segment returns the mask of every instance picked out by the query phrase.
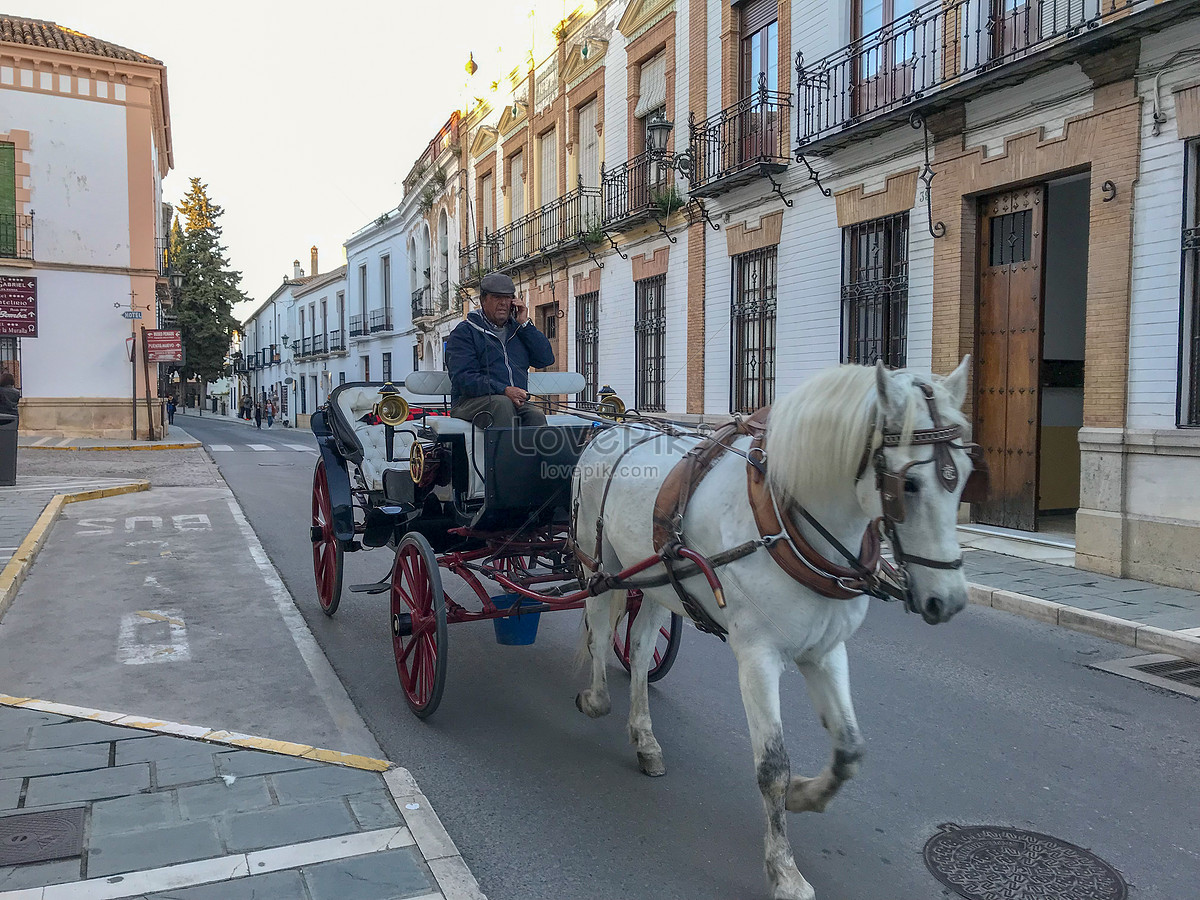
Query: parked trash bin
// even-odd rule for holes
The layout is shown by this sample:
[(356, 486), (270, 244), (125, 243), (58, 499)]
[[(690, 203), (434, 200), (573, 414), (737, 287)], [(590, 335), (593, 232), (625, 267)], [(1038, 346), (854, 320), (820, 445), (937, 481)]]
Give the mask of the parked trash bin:
[(16, 482), (16, 465), (18, 426), (18, 420), (16, 416), (0, 414), (0, 486), (14, 486)]

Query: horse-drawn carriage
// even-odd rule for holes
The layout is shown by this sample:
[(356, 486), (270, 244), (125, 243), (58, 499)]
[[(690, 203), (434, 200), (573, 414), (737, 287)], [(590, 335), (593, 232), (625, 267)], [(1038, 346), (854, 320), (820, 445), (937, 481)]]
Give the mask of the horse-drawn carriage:
[[(631, 421), (580, 412), (548, 416), (547, 425), (492, 429), (427, 411), (413, 419), (399, 388), (357, 383), (337, 388), (311, 422), (322, 452), (314, 477), (311, 540), (320, 605), (332, 616), (340, 599), (343, 552), (386, 546), (396, 551), (388, 578), (349, 590), (390, 594), (393, 649), (407, 703), (422, 718), (436, 710), (445, 683), (447, 624), (582, 608), (591, 684), (576, 696), (576, 708), (594, 718), (610, 712), (606, 657), (610, 643), (630, 673), (629, 733), (645, 775), (666, 772), (649, 714), (647, 683), (667, 673), (678, 651), (682, 617), (727, 641), (735, 655), (766, 818), (766, 869), (774, 900), (811, 900), (814, 893), (795, 865), (783, 812), (820, 811), (857, 768), (864, 744), (851, 702), (845, 643), (863, 622), (870, 596), (898, 601), (931, 624), (947, 621), (967, 603), (967, 587), (955, 529), (960, 501), (977, 502), (986, 493), (986, 468), (962, 411), (970, 369), (967, 359), (949, 376), (846, 365), (814, 375), (766, 411), (710, 430), (634, 416)], [(779, 677), (789, 661), (798, 665), (834, 749), (829, 764), (815, 777), (792, 776), (781, 724)], [(570, 373), (531, 374), (533, 395), (568, 395), (583, 389), (583, 377)], [(442, 373), (420, 372), (406, 378), (403, 389), (411, 399), (449, 394), (449, 378)], [(461, 577), (479, 609), (445, 591), (441, 572)]]
[[(541, 612), (582, 608), (588, 592), (580, 589), (578, 565), (568, 547), (571, 475), (583, 446), (594, 433), (615, 423), (612, 418), (582, 413), (549, 414), (546, 425), (497, 428), (448, 416), (444, 399), (451, 389), (445, 372), (413, 372), (402, 384), (352, 383), (338, 386), (311, 420), (320, 451), (313, 482), (311, 535), (318, 600), (326, 616), (335, 614), (341, 599), (344, 553), (387, 546), (396, 553), (388, 575), (378, 582), (348, 586), (350, 592), (390, 594), (392, 639), (399, 678), (410, 709), (421, 718), (431, 715), (440, 703), (446, 676), (448, 624), (502, 619), (496, 633), (501, 642), (527, 642)], [(683, 624), (675, 614), (661, 626), (649, 680), (663, 678), (676, 658)], [(538, 396), (573, 395), (583, 389), (583, 377), (574, 373), (532, 373), (529, 391)], [(629, 634), (640, 607), (640, 592), (628, 591), (625, 635), (614, 637), (614, 651), (628, 669)], [(442, 572), (460, 577), (473, 598), (462, 602), (444, 589)], [(624, 410), (618, 400), (598, 406), (598, 413)]]

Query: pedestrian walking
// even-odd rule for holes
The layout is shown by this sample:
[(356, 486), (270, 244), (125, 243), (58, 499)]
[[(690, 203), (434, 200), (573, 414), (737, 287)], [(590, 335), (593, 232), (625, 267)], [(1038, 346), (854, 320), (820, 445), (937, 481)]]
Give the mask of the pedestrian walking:
[(5, 371), (0, 376), (0, 414), (18, 416), (18, 404), (21, 397), (21, 391), (15, 387), (15, 377), (11, 372)]
[(173, 397), (168, 397), (166, 407), (169, 425), (173, 425), (174, 416), (176, 411), (176, 405)]
[(262, 407), (260, 403), (255, 403), (254, 410), (254, 417), (257, 428), (261, 429), (262, 419)]
[(268, 426), (269, 428), (273, 427), (273, 423), (275, 418), (275, 405), (274, 401), (268, 401), (266, 410)]

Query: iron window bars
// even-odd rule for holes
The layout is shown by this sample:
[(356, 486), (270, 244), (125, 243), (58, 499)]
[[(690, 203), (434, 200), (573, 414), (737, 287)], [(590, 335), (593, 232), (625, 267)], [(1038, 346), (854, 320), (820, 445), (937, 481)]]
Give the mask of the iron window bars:
[(749, 413), (774, 402), (776, 355), (776, 297), (778, 248), (773, 246), (733, 257), (733, 291), (731, 317), (732, 363), (731, 407), (733, 412)]
[(579, 295), (576, 299), (577, 310), (576, 319), (576, 362), (578, 369), (585, 379), (585, 387), (579, 399), (586, 403), (596, 403), (598, 399), (598, 337), (599, 333), (598, 314), (599, 291)]
[(842, 302), (843, 362), (873, 365), (881, 358), (888, 367), (899, 368), (906, 366), (907, 340), (908, 255), (909, 216), (907, 212), (854, 225), (843, 229), (843, 273)]
[(636, 320), (634, 325), (636, 354), (636, 408), (642, 411), (665, 411), (664, 382), (666, 318), (665, 311), (665, 288), (666, 276), (663, 274), (635, 281)]

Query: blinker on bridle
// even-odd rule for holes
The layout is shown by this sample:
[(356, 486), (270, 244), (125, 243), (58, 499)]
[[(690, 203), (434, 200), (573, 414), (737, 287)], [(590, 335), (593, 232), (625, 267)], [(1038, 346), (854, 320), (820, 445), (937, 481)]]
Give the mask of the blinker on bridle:
[[(961, 568), (963, 561), (961, 553), (955, 560), (937, 560), (905, 553), (895, 525), (906, 521), (905, 487), (909, 468), (920, 465), (933, 465), (938, 482), (945, 491), (952, 493), (958, 486), (960, 474), (951, 454), (951, 449), (964, 449), (972, 460), (973, 468), (964, 486), (961, 498), (962, 502), (980, 502), (988, 494), (988, 471), (981, 446), (973, 443), (961, 443), (962, 427), (956, 424), (944, 425), (938, 412), (932, 386), (918, 381), (933, 423), (933, 428), (914, 430), (906, 444), (932, 446), (933, 454), (930, 459), (909, 461), (897, 471), (889, 469), (884, 450), (889, 447), (899, 447), (902, 443), (902, 432), (883, 430), (881, 445), (874, 450), (873, 457), (877, 488), (881, 501), (883, 527), (892, 546), (896, 562), (901, 570), (910, 563), (933, 569), (953, 570)], [(869, 442), (858, 469), (856, 480), (865, 473), (871, 451)]]

